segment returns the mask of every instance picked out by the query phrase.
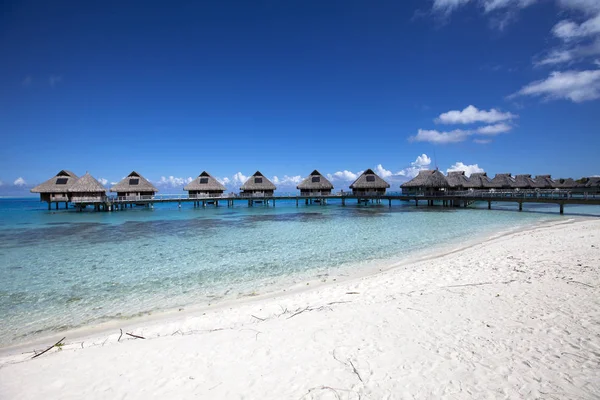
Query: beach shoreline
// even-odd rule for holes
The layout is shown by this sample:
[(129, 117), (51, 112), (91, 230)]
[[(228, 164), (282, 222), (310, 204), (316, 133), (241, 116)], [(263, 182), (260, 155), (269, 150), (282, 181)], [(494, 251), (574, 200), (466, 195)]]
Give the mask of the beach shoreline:
[[(491, 238), (480, 243), (439, 256), (396, 265), (378, 273), (278, 295), (253, 298), (232, 304), (221, 304), (212, 309), (129, 325), (122, 337), (118, 329), (107, 335), (92, 334), (78, 339), (68, 338), (65, 345), (31, 361), (32, 353), (2, 355), (0, 366), (0, 397), (29, 399), (70, 397), (109, 398), (118, 395), (139, 398), (154, 396), (217, 398), (241, 397), (260, 398), (415, 398), (431, 397), (440, 398), (538, 398), (549, 392), (560, 398), (596, 398), (600, 393), (600, 323), (600, 270), (600, 220), (569, 219)], [(142, 335), (147, 340), (135, 339), (124, 334)]]
[(0, 347), (0, 366), (4, 357), (30, 351), (34, 348), (41, 347), (65, 337), (72, 341), (82, 341), (89, 340), (96, 336), (108, 336), (116, 330), (142, 327), (149, 324), (160, 324), (183, 318), (193, 317), (208, 311), (215, 311), (268, 299), (275, 299), (282, 296), (292, 295), (332, 285), (350, 282), (383, 272), (451, 255), (488, 242), (518, 233), (559, 225), (576, 223), (578, 221), (592, 221), (598, 219), (593, 217), (566, 217), (561, 220), (541, 221), (515, 228), (490, 230), (485, 235), (464, 240), (458, 239), (437, 245), (433, 248), (412, 251), (408, 255), (378, 259), (359, 265), (331, 267), (325, 279), (315, 271), (303, 279), (280, 277), (276, 284), (271, 284), (258, 293), (244, 293), (234, 297), (216, 300), (214, 302), (191, 304), (165, 309), (146, 311), (137, 316), (127, 317), (94, 323), (62, 331), (40, 335), (31, 339)]

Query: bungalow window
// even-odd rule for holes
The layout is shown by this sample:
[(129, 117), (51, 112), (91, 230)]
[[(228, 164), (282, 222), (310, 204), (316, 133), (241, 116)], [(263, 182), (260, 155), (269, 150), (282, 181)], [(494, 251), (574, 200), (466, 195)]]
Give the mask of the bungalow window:
[(139, 183), (139, 178), (133, 178), (129, 179), (129, 185), (138, 185)]
[(375, 176), (371, 175), (367, 175), (369, 176), (366, 176), (366, 181), (369, 182), (375, 182)]
[(254, 183), (258, 184), (263, 183), (263, 179), (261, 178), (255, 178)]
[(62, 185), (67, 184), (68, 180), (68, 178), (57, 178), (56, 183), (58, 185)]
[(208, 178), (200, 178), (200, 184), (207, 184), (208, 182)]
[(318, 177), (312, 177), (312, 183), (319, 183), (320, 181), (320, 177), (316, 176)]

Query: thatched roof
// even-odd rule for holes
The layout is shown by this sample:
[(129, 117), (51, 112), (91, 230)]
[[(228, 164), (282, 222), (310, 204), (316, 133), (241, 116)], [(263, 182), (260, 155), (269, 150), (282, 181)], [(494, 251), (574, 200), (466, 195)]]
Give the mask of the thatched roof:
[(551, 175), (537, 175), (534, 180), (534, 186), (532, 187), (538, 188), (549, 189), (557, 187), (554, 181), (553, 179), (552, 181)]
[(451, 188), (464, 187), (468, 183), (468, 179), (465, 174), (465, 171), (450, 171), (447, 176), (446, 179), (448, 183)]
[(504, 189), (512, 188), (514, 187), (515, 181), (511, 173), (498, 173), (500, 174), (496, 174), (494, 178), (490, 180), (490, 187), (497, 188), (506, 188)]
[(416, 177), (400, 186), (403, 188), (419, 187), (430, 188), (445, 188), (450, 186), (444, 175), (438, 170), (421, 170)]
[(100, 192), (105, 193), (107, 189), (88, 173), (87, 173), (77, 180), (68, 190), (69, 192), (74, 193), (96, 193)]
[(240, 189), (243, 191), (253, 191), (251, 190), (267, 191), (276, 190), (276, 186), (259, 171), (256, 171), (254, 175), (253, 175), (244, 183)]
[(203, 171), (199, 176), (183, 188), (183, 190), (188, 191), (226, 191), (225, 185), (223, 185), (207, 172)]
[(586, 184), (586, 188), (600, 188), (600, 177), (591, 177)]
[(559, 178), (561, 179), (556, 179), (554, 180), (556, 188), (565, 188), (563, 189), (573, 188), (577, 185), (576, 181), (571, 178), (565, 178), (567, 179)]
[(530, 174), (523, 174), (519, 175), (515, 175), (515, 182), (513, 186), (515, 188), (525, 189), (529, 189), (534, 188), (535, 183), (532, 178)]
[(138, 173), (136, 171), (132, 171), (129, 175), (112, 187), (110, 188), (110, 192), (128, 193), (135, 192), (158, 192), (158, 189), (154, 186), (146, 179)]
[(37, 186), (31, 189), (30, 192), (35, 193), (66, 193), (71, 186), (76, 182), (78, 178), (73, 172), (66, 170), (61, 170), (56, 176)]
[(388, 188), (391, 186), (376, 174), (370, 169), (366, 169), (349, 187), (352, 189), (383, 189)]
[(329, 190), (333, 189), (334, 185), (317, 170), (315, 170), (299, 184), (297, 185), (297, 189), (312, 190), (314, 189), (319, 190)]
[(467, 188), (472, 188), (477, 189), (488, 188), (492, 187), (491, 182), (486, 173), (482, 172), (483, 173), (473, 173), (470, 175), (468, 183), (464, 186)]

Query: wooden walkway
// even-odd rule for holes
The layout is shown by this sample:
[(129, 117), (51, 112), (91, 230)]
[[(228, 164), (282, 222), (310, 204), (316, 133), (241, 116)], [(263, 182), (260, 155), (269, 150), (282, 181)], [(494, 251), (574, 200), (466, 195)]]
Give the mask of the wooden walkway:
[(414, 202), (416, 206), (423, 205), (449, 207), (466, 207), (479, 202), (487, 202), (488, 209), (492, 209), (492, 203), (517, 203), (521, 212), (524, 203), (553, 204), (559, 205), (559, 213), (564, 214), (564, 205), (600, 205), (600, 194), (574, 194), (564, 191), (542, 191), (506, 192), (473, 191), (467, 192), (453, 192), (431, 195), (375, 195), (371, 196), (365, 195), (340, 194), (325, 196), (252, 196), (226, 195), (219, 197), (205, 197), (201, 198), (177, 197), (145, 196), (133, 198), (107, 198), (102, 202), (95, 201), (74, 203), (76, 208), (80, 209), (86, 206), (92, 206), (97, 210), (114, 211), (123, 210), (134, 205), (151, 207), (155, 204), (166, 203), (177, 203), (181, 207), (181, 203), (193, 203), (194, 207), (200, 207), (226, 205), (232, 208), (236, 202), (246, 203), (250, 208), (256, 205), (271, 206), (276, 206), (278, 201), (295, 201), (296, 206), (314, 204), (325, 205), (333, 201), (344, 206), (349, 202), (355, 202), (359, 204), (387, 204), (391, 207), (393, 202)]

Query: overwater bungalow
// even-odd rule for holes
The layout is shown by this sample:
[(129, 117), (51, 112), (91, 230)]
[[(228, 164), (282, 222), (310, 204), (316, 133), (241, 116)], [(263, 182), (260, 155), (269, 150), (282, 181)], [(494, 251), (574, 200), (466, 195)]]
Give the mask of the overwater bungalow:
[(104, 186), (88, 173), (77, 180), (68, 190), (70, 194), (72, 204), (83, 203), (102, 202), (106, 200), (106, 189)]
[(39, 185), (31, 189), (30, 192), (40, 194), (40, 201), (48, 203), (48, 209), (51, 209), (51, 203), (55, 203), (58, 210), (58, 202), (65, 202), (65, 208), (68, 208), (68, 202), (70, 201), (70, 197), (68, 189), (77, 181), (78, 177), (73, 172), (66, 170), (60, 170), (54, 177)]
[(415, 178), (401, 185), (403, 194), (428, 195), (434, 195), (437, 193), (443, 192), (450, 188), (450, 185), (445, 176), (437, 169), (435, 170), (421, 170)]
[(500, 173), (495, 175), (495, 176), (490, 182), (490, 186), (495, 189), (500, 190), (510, 190), (514, 188), (515, 180), (510, 173)]
[(331, 192), (334, 187), (332, 183), (317, 170), (314, 170), (311, 174), (300, 183), (297, 187), (300, 191), (300, 196), (326, 196), (331, 195)]
[(526, 190), (535, 188), (535, 183), (532, 178), (530, 174), (521, 174), (515, 176), (515, 181), (513, 187), (513, 188), (522, 190)]
[(226, 190), (226, 187), (222, 184), (215, 178), (205, 171), (203, 171), (199, 176), (183, 188), (183, 190), (188, 191), (189, 198), (216, 197), (221, 197)]
[(273, 196), (276, 189), (275, 185), (259, 171), (256, 171), (242, 186), (240, 189), (241, 191), (240, 195), (243, 197), (256, 197)]
[(562, 178), (554, 180), (556, 187), (560, 189), (566, 190), (575, 188), (576, 184), (575, 180), (571, 178)]
[(473, 173), (470, 175), (468, 183), (464, 187), (470, 189), (482, 190), (489, 189), (493, 187), (491, 181), (488, 177), (486, 171), (481, 173)]
[(129, 175), (112, 187), (110, 188), (110, 192), (117, 192), (117, 197), (126, 200), (139, 200), (152, 199), (159, 190), (145, 178), (134, 170)]
[(465, 171), (449, 171), (446, 179), (449, 185), (449, 188), (454, 191), (461, 191), (465, 189), (468, 182), (468, 179), (465, 174)]
[(591, 193), (599, 193), (600, 191), (600, 177), (590, 177), (587, 183), (586, 184), (586, 192)]
[(352, 190), (352, 194), (358, 196), (362, 195), (367, 196), (372, 196), (385, 195), (386, 189), (390, 187), (389, 183), (388, 183), (376, 174), (371, 170), (371, 169), (367, 169), (349, 186)]
[(534, 181), (533, 186), (534, 188), (543, 189), (551, 189), (556, 188), (556, 184), (555, 183), (553, 179), (552, 181), (551, 175), (538, 175), (534, 178), (533, 183)]

